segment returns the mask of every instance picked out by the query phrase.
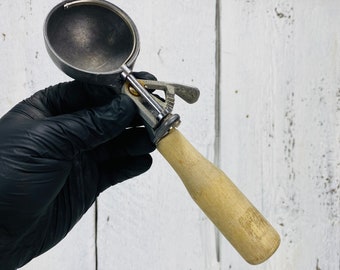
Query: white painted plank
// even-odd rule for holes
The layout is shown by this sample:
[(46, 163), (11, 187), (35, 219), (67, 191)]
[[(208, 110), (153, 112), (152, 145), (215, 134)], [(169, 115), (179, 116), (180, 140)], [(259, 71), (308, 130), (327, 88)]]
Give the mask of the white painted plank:
[[(180, 180), (159, 154), (155, 153), (153, 166), (147, 174), (111, 188), (100, 197), (99, 204), (98, 243), (99, 269), (184, 269), (213, 269), (217, 266), (215, 250), (214, 228), (191, 199)], [(174, 111), (180, 114), (183, 122), (180, 129), (195, 146), (208, 158), (213, 159), (214, 127), (214, 60), (215, 54), (214, 11), (215, 3), (210, 1), (149, 1), (140, 2), (134, 1), (113, 1), (129, 14), (135, 22), (140, 33), (141, 43), (141, 51), (134, 70), (146, 70), (154, 74), (161, 80), (194, 85), (201, 89), (201, 96), (198, 104), (188, 105), (178, 99)]]
[[(339, 177), (339, 93), (340, 83), (338, 46), (339, 42), (340, 4), (336, 1), (273, 1), (269, 2), (253, 1), (222, 1), (222, 78), (221, 93), (222, 99), (221, 120), (222, 135), (221, 152), (221, 161), (222, 167), (279, 231), (282, 237), (282, 244), (276, 254), (267, 262), (256, 269), (339, 269), (340, 232), (339, 215), (340, 200)], [(244, 262), (227, 243), (223, 242), (222, 249), (222, 269), (252, 269), (253, 267)]]
[[(0, 115), (2, 115), (18, 102), (39, 90), (62, 81), (71, 80), (57, 69), (48, 56), (44, 46), (43, 35), (43, 24), (46, 16), (53, 6), (61, 1), (55, 0), (28, 0), (24, 1), (20, 0), (13, 0), (11, 1), (1, 1), (0, 6), (0, 15), (1, 19), (0, 28), (0, 76), (1, 80), (0, 101)], [(21, 269), (29, 270), (32, 269), (36, 270), (45, 269), (71, 269), (94, 270), (95, 265), (94, 238), (94, 212), (91, 208), (84, 218), (62, 242), (50, 251), (44, 254)]]

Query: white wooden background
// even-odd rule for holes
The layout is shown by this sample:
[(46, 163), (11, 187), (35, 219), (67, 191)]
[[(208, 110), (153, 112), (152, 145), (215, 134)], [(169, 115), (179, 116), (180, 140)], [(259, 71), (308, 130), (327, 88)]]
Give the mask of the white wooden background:
[[(222, 0), (216, 2), (210, 0), (112, 1), (130, 14), (139, 29), (141, 40), (141, 51), (134, 70), (146, 70), (155, 74), (159, 79), (198, 86), (201, 90), (201, 97), (198, 103), (189, 106), (178, 100), (175, 111), (180, 114), (183, 122), (180, 129), (187, 137), (206, 157), (220, 166), (281, 233), (282, 241), (280, 248), (270, 260), (259, 266), (251, 266), (244, 262), (224, 238), (215, 235), (215, 229), (190, 198), (181, 182), (159, 154), (154, 153), (154, 166), (144, 175), (112, 188), (98, 198), (97, 209), (91, 208), (69, 235), (56, 247), (28, 264), (21, 270), (60, 269), (102, 270), (121, 269), (175, 270), (259, 269), (288, 270), (293, 269), (340, 270), (340, 157), (339, 153), (340, 139), (339, 121), (340, 117), (340, 2), (335, 0), (266, 1), (246, 0), (242, 1)], [(50, 10), (59, 0), (14, 0), (0, 2), (0, 116), (19, 101), (38, 90), (61, 81), (70, 80), (55, 67), (46, 53), (42, 36), (43, 21)]]

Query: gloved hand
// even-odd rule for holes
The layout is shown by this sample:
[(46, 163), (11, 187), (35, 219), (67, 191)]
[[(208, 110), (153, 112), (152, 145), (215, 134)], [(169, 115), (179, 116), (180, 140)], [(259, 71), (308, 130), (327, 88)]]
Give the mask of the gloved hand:
[[(0, 269), (5, 270), (12, 270), (22, 266), (35, 257), (48, 250), (60, 241), (72, 228), (93, 203), (100, 192), (111, 186), (145, 172), (153, 164), (150, 154), (155, 148), (145, 128), (131, 126), (137, 118), (137, 110), (133, 102), (126, 96), (116, 93), (112, 87), (96, 86), (74, 81), (69, 83), (63, 83), (38, 92), (31, 97), (21, 102), (0, 119)], [(134, 75), (144, 79), (155, 79), (152, 75), (143, 73)]]

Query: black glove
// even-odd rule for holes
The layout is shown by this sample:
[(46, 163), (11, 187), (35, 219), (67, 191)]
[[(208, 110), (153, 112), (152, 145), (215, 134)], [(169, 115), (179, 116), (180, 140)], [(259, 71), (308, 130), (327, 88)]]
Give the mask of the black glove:
[[(130, 126), (137, 121), (137, 110), (134, 104), (127, 96), (119, 94), (112, 87), (96, 86), (74, 81), (57, 85), (38, 92), (28, 99), (21, 102), (0, 119), (0, 269), (5, 270), (12, 270), (22, 266), (32, 259), (56, 245), (72, 228), (93, 203), (103, 190), (124, 180), (138, 175), (148, 170), (152, 163), (150, 154), (155, 148), (145, 128)], [(143, 79), (155, 79), (149, 74), (142, 73)]]

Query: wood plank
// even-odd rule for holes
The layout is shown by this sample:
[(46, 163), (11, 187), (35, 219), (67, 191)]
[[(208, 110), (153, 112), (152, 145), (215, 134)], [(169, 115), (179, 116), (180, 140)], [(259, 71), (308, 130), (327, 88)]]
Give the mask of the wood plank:
[[(339, 269), (339, 245), (340, 241), (339, 220), (340, 193), (339, 184), (339, 59), (339, 18), (340, 4), (335, 1), (273, 1), (269, 2), (249, 1), (222, 1), (222, 39), (221, 130), (221, 163), (222, 167), (272, 223), (278, 228), (282, 238), (281, 246), (273, 258), (256, 269)], [(221, 253), (222, 269), (252, 269), (235, 252), (228, 243), (222, 241)]]
[[(109, 269), (113, 267), (117, 269), (214, 269), (218, 265), (216, 261), (214, 228), (190, 197), (180, 179), (158, 153), (153, 153), (154, 163), (150, 171), (142, 176), (111, 188), (101, 196), (99, 201), (98, 240), (99, 269)], [(214, 26), (215, 16), (214, 11), (215, 3), (207, 0), (201, 1), (198, 5), (197, 1), (148, 1), (141, 3), (122, 1), (114, 2), (130, 15), (139, 29), (141, 41), (141, 51), (134, 70), (146, 70), (156, 75), (159, 80), (194, 85), (201, 89), (201, 98), (195, 105), (189, 105), (178, 99), (174, 110), (181, 115), (182, 123), (179, 129), (204, 155), (212, 160), (214, 153), (214, 90), (215, 82), (214, 65), (215, 41)]]

